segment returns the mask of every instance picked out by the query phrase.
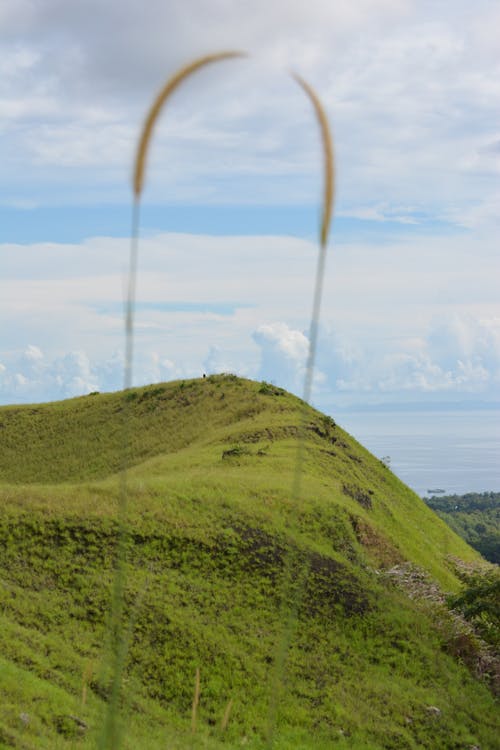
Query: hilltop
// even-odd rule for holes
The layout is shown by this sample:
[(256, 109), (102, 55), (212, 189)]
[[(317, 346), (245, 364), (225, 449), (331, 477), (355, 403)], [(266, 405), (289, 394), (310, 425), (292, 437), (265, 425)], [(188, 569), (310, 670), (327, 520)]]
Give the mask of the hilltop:
[[(0, 408), (0, 496), (2, 507), (0, 530), (1, 635), (0, 684), (4, 704), (0, 716), (0, 748), (91, 748), (99, 737), (109, 685), (105, 656), (118, 529), (118, 497), (125, 452), (128, 467), (129, 525), (125, 598), (129, 642), (122, 708), (125, 748), (263, 748), (275, 665), (283, 633), (283, 576), (291, 559), (295, 579), (302, 581), (277, 715), (276, 748), (469, 748), (494, 749), (498, 731), (497, 708), (487, 680), (479, 680), (477, 638), (448, 614), (441, 592), (459, 592), (461, 585), (455, 565), (478, 565), (481, 559), (424, 502), (332, 420), (278, 387), (226, 375), (135, 388), (126, 393), (96, 394), (57, 403)], [(298, 438), (304, 432), (302, 489), (298, 502), (292, 490)], [(195, 735), (191, 730), (191, 709), (197, 668), (202, 686)]]

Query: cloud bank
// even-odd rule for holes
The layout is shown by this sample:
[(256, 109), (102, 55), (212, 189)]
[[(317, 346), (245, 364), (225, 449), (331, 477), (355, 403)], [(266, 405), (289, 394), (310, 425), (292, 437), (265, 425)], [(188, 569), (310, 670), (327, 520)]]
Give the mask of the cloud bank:
[[(478, 246), (469, 236), (418, 239), (405, 235), (389, 244), (340, 243), (332, 247), (327, 262), (314, 394), (317, 405), (403, 400), (497, 400), (500, 364), (500, 310), (496, 280), (500, 275), (500, 261), (494, 240), (486, 235)], [(160, 234), (141, 239), (135, 327), (135, 382), (139, 384), (177, 378), (201, 376), (203, 372), (229, 371), (281, 385), (301, 395), (307, 353), (309, 321), (317, 249), (312, 242), (286, 237), (224, 237)], [(128, 240), (100, 237), (75, 245), (0, 245), (3, 273), (0, 283), (0, 314), (5, 321), (0, 350), (0, 401), (10, 403), (63, 398), (95, 390), (114, 390), (122, 387), (123, 305)]]
[(63, 0), (3, 0), (0, 22), (0, 101), (2, 137), (0, 143), (5, 202), (14, 206), (56, 205), (125, 202), (130, 198), (129, 175), (138, 129), (151, 98), (167, 76), (187, 59), (218, 49), (243, 48), (255, 54), (255, 62), (240, 62), (204, 72), (180, 91), (160, 123), (154, 145), (154, 168), (148, 176), (148, 200), (160, 203), (312, 203), (316, 200), (319, 163), (315, 127), (308, 103), (287, 78), (289, 68), (298, 71), (316, 85), (334, 124), (339, 170), (339, 214), (418, 224), (433, 221), (471, 227), (498, 220), (500, 64), (494, 30), (500, 25), (499, 7), (488, 0), (478, 0), (473, 7), (463, 0), (451, 4), (394, 0), (354, 0), (337, 2), (280, 0), (233, 4), (224, 0), (150, 1), (144, 8), (131, 1)]
[[(313, 395), (313, 403), (329, 411), (336, 406), (390, 402), (452, 402), (497, 401), (500, 383), (500, 318), (479, 321), (470, 317), (455, 315), (434, 320), (425, 337), (414, 341), (408, 341), (405, 348), (398, 350), (388, 345), (377, 350), (364, 346), (361, 340), (347, 343), (331, 330), (320, 337)], [(258, 355), (243, 358), (234, 351), (211, 346), (200, 349), (198, 361), (194, 360), (189, 367), (171, 360), (163, 352), (141, 350), (134, 369), (134, 384), (139, 385), (191, 377), (200, 377), (203, 372), (231, 372), (280, 385), (301, 396), (308, 350), (308, 339), (303, 331), (293, 329), (283, 322), (273, 322), (258, 326), (246, 343), (250, 354), (252, 340), (258, 348)], [(50, 360), (36, 345), (29, 345), (23, 352), (0, 365), (0, 403), (26, 403), (67, 398), (97, 391), (119, 390), (123, 383), (123, 357), (118, 351), (108, 358), (91, 360), (84, 351), (72, 351)]]

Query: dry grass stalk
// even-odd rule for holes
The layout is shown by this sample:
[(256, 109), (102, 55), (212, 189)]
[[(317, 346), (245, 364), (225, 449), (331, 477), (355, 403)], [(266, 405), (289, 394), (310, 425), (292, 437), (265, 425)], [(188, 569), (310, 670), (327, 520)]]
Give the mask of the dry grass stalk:
[(170, 78), (158, 94), (149, 111), (145, 121), (139, 142), (136, 156), (133, 180), (134, 199), (138, 200), (143, 189), (146, 160), (148, 148), (156, 121), (165, 103), (182, 82), (198, 70), (208, 65), (219, 61), (246, 56), (246, 53), (235, 51), (226, 51), (205, 56), (195, 60), (182, 68)]
[(228, 702), (223, 717), (221, 721), (221, 730), (224, 732), (227, 728), (233, 704), (233, 699), (231, 698)]
[(82, 682), (82, 693), (81, 702), (82, 708), (85, 707), (87, 698), (87, 690), (91, 680), (94, 666), (92, 661), (88, 661), (83, 671)]
[(312, 102), (321, 132), (323, 156), (324, 162), (324, 188), (322, 218), (320, 237), (320, 245), (326, 246), (328, 239), (333, 209), (334, 193), (334, 167), (333, 144), (328, 119), (325, 111), (316, 93), (308, 83), (298, 74), (292, 73), (292, 76), (301, 87)]
[[(144, 181), (147, 154), (154, 127), (164, 105), (175, 90), (191, 75), (207, 65), (219, 61), (246, 56), (243, 52), (227, 51), (202, 57), (183, 67), (168, 80), (155, 99), (147, 115), (141, 134), (137, 150), (133, 177), (134, 211), (126, 321), (126, 384), (131, 382), (132, 363), (133, 317), (138, 248), (139, 207)], [(304, 403), (310, 402), (315, 360), (327, 245), (333, 209), (334, 187), (334, 164), (332, 140), (327, 116), (317, 95), (308, 83), (297, 74), (291, 74), (312, 103), (320, 129), (324, 164), (324, 184), (319, 242), (320, 249), (317, 267), (310, 328), (309, 351), (304, 383)], [(268, 746), (271, 747), (276, 723), (276, 711), (280, 689), (283, 685), (284, 666), (287, 648), (294, 629), (293, 625), (302, 593), (300, 585), (295, 592), (295, 602), (283, 613), (285, 625), (276, 665), (274, 680), (276, 695), (270, 706), (268, 740)], [(303, 431), (299, 441), (296, 468), (293, 483), (293, 496), (298, 506), (301, 496), (301, 480), (304, 438)], [(195, 733), (200, 691), (200, 671), (197, 667), (192, 710), (192, 732)], [(223, 731), (227, 726), (232, 706), (232, 698), (226, 708), (221, 725)], [(126, 507), (126, 488), (123, 492), (123, 507)], [(288, 590), (286, 574), (284, 592)], [(288, 597), (284, 595), (284, 601), (288, 601)]]
[(192, 720), (191, 724), (192, 732), (196, 733), (197, 711), (199, 703), (200, 693), (200, 670), (197, 666), (195, 680), (195, 684), (192, 707)]
[[(334, 165), (332, 140), (327, 116), (317, 95), (308, 83), (296, 74), (291, 74), (312, 102), (321, 133), (324, 168), (324, 188), (319, 243), (319, 253), (317, 265), (310, 324), (308, 356), (304, 380), (303, 399), (303, 406), (301, 410), (301, 424), (297, 447), (297, 455), (292, 486), (292, 498), (295, 506), (299, 508), (302, 497), (302, 480), (305, 449), (305, 437), (307, 417), (306, 406), (310, 401), (312, 390), (315, 363), (328, 238), (333, 208), (334, 186)], [(266, 743), (267, 748), (273, 748), (276, 727), (278, 706), (285, 688), (284, 674), (287, 655), (298, 620), (298, 614), (308, 573), (307, 565), (294, 574), (294, 568), (297, 561), (290, 549), (285, 560), (282, 582), (282, 605), (281, 620), (283, 627), (280, 641), (277, 646), (269, 709)]]

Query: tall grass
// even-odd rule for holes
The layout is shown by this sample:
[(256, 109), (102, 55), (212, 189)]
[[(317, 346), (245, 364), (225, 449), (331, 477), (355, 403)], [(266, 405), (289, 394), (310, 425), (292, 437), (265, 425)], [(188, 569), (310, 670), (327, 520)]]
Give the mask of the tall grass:
[(197, 713), (199, 704), (201, 688), (200, 675), (200, 671), (199, 667), (196, 668), (195, 681), (194, 692), (192, 706), (191, 728), (193, 735), (196, 731), (197, 719)]
[[(102, 740), (102, 750), (118, 750), (121, 745), (120, 706), (122, 695), (122, 682), (127, 656), (126, 626), (124, 622), (124, 597), (126, 584), (128, 524), (128, 500), (127, 479), (130, 421), (127, 416), (131, 405), (126, 396), (133, 383), (134, 317), (139, 250), (140, 209), (149, 149), (158, 118), (176, 90), (192, 75), (215, 63), (245, 57), (245, 53), (237, 51), (224, 51), (199, 58), (179, 69), (164, 85), (154, 100), (147, 114), (139, 139), (133, 171), (133, 195), (130, 258), (125, 315), (125, 350), (123, 420), (122, 438), (123, 464), (121, 472), (118, 515), (119, 521), (119, 536), (114, 580), (110, 631), (111, 643), (111, 686)], [(313, 381), (327, 247), (332, 215), (334, 192), (334, 169), (332, 140), (327, 116), (319, 98), (312, 87), (299, 75), (292, 72), (292, 76), (311, 103), (320, 130), (323, 159), (323, 189), (318, 258), (309, 331), (309, 348), (303, 390), (302, 428), (299, 433), (295, 468), (291, 489), (291, 497), (297, 507), (300, 502), (304, 452), (305, 409), (310, 400)], [(291, 551), (286, 560), (282, 583), (282, 633), (276, 649), (268, 722), (267, 745), (272, 747), (280, 695), (283, 689), (286, 656), (293, 634), (307, 571), (302, 568), (296, 577), (297, 560)], [(192, 728), (195, 732), (200, 689), (200, 675), (197, 669), (192, 712)], [(222, 721), (223, 729), (227, 726), (232, 704), (230, 700)]]

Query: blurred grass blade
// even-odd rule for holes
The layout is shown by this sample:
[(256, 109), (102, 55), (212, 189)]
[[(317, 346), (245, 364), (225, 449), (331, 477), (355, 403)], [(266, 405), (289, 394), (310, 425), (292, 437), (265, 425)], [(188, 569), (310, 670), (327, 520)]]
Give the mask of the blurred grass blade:
[(322, 145), (324, 172), (324, 188), (322, 206), (322, 216), (320, 230), (320, 246), (326, 247), (328, 240), (333, 212), (334, 192), (334, 179), (335, 175), (333, 149), (333, 143), (328, 118), (321, 102), (315, 91), (302, 77), (295, 73), (291, 75), (301, 87), (309, 98), (314, 108), (315, 114), (320, 128)]
[[(291, 497), (295, 507), (299, 507), (301, 501), (307, 415), (307, 405), (310, 400), (312, 391), (325, 267), (327, 246), (333, 210), (334, 188), (334, 171), (333, 144), (327, 115), (319, 98), (311, 86), (296, 73), (291, 74), (312, 103), (321, 134), (324, 180), (321, 219), (319, 235), (319, 252), (317, 264), (309, 333), (309, 348), (303, 388), (303, 405), (301, 410), (297, 453), (292, 484)], [(285, 688), (285, 678), (287, 654), (297, 625), (299, 612), (309, 572), (307, 564), (301, 561), (293, 550), (289, 549), (285, 562), (281, 587), (281, 614), (282, 632), (276, 650), (271, 686), (266, 735), (267, 748), (273, 747), (280, 701)]]
[(168, 80), (155, 99), (147, 115), (140, 137), (135, 160), (133, 178), (133, 196), (131, 239), (127, 296), (125, 303), (125, 334), (124, 397), (122, 407), (122, 446), (123, 464), (121, 473), (118, 512), (118, 541), (112, 597), (110, 639), (112, 677), (110, 696), (107, 708), (101, 749), (106, 750), (118, 750), (121, 745), (120, 708), (123, 676), (127, 654), (127, 643), (124, 619), (124, 600), (126, 584), (127, 545), (129, 534), (127, 514), (128, 499), (127, 474), (130, 437), (130, 413), (131, 405), (127, 398), (127, 392), (133, 385), (134, 316), (138, 257), (138, 247), (140, 216), (140, 200), (144, 183), (147, 155), (154, 127), (163, 107), (176, 89), (195, 72), (213, 63), (245, 56), (243, 52), (227, 51), (202, 57), (183, 67)]
[[(196, 72), (216, 62), (243, 57), (245, 53), (234, 51), (226, 51), (198, 58), (180, 69), (167, 81), (154, 100), (147, 114), (138, 143), (133, 174), (133, 207), (129, 275), (125, 314), (125, 356), (124, 385), (125, 395), (132, 385), (133, 375), (134, 312), (137, 269), (140, 203), (144, 186), (147, 157), (155, 125), (166, 103), (183, 82)], [(119, 540), (113, 598), (112, 632), (114, 657), (111, 699), (108, 706), (106, 738), (104, 748), (118, 750), (120, 739), (118, 718), (122, 677), (126, 658), (123, 618), (123, 608), (126, 580), (126, 551), (128, 536), (127, 513), (127, 470), (129, 446), (129, 401), (125, 398), (123, 406), (123, 465), (120, 487), (119, 510)], [(293, 72), (292, 76), (312, 103), (320, 129), (324, 167), (324, 183), (319, 241), (319, 253), (310, 326), (309, 349), (304, 384), (304, 402), (308, 403), (311, 397), (327, 246), (332, 214), (334, 187), (333, 147), (327, 116), (317, 94), (305, 80)], [(301, 570), (294, 580), (293, 570), (295, 561), (290, 554), (283, 580), (282, 637), (277, 649), (268, 722), (268, 745), (272, 744), (279, 698), (283, 685), (286, 655), (295, 626), (303, 590), (307, 577), (307, 570)], [(301, 494), (301, 482), (304, 448), (304, 431), (302, 427), (298, 443), (297, 456), (291, 493), (295, 504), (299, 505)], [(200, 688), (199, 667), (196, 673), (195, 691), (192, 709), (192, 729), (195, 733)], [(223, 720), (227, 724), (231, 707), (230, 701)]]
[(200, 671), (199, 667), (196, 668), (195, 681), (194, 692), (192, 706), (191, 728), (193, 735), (196, 731), (197, 717), (197, 712), (199, 703), (200, 695)]
[(137, 149), (133, 179), (133, 188), (135, 199), (138, 200), (143, 190), (147, 155), (148, 150), (154, 127), (160, 113), (167, 101), (176, 89), (188, 78), (194, 73), (210, 64), (234, 58), (246, 57), (246, 53), (235, 51), (227, 51), (209, 55), (196, 59), (182, 68), (171, 77), (160, 91), (152, 104), (145, 121)]

